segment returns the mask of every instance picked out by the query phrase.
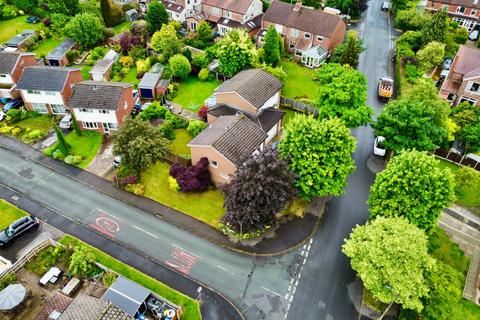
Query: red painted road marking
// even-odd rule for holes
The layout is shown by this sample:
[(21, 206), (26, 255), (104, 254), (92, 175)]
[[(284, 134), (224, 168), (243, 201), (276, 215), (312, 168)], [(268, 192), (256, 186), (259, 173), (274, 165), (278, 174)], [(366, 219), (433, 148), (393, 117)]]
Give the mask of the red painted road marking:
[(179, 248), (174, 246), (171, 251), (170, 255), (172, 259), (166, 260), (166, 264), (175, 269), (187, 275), (189, 275), (191, 269), (195, 264), (198, 258), (192, 254), (188, 253), (183, 250)]
[(115, 233), (119, 232), (120, 230), (120, 223), (111, 217), (103, 213), (99, 213), (95, 221), (96, 222), (89, 225), (89, 226), (94, 229), (103, 234), (111, 238), (115, 238)]

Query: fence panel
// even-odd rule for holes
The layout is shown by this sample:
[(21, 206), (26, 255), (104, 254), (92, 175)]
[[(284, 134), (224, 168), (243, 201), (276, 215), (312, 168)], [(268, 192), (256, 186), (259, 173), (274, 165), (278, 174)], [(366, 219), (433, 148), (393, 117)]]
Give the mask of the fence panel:
[(318, 111), (314, 106), (307, 104), (291, 99), (281, 96), (280, 101), (281, 105), (289, 105), (290, 108), (294, 110), (299, 111), (304, 113), (313, 114), (316, 116), (318, 115)]
[(480, 162), (457, 153), (444, 150), (444, 149), (439, 148), (432, 152), (436, 157), (455, 163), (459, 165), (462, 165), (471, 167), (480, 172)]
[(173, 164), (173, 163), (177, 163), (184, 166), (189, 166), (192, 164), (191, 159), (188, 159), (173, 153), (167, 150), (166, 154), (164, 158), (167, 161)]

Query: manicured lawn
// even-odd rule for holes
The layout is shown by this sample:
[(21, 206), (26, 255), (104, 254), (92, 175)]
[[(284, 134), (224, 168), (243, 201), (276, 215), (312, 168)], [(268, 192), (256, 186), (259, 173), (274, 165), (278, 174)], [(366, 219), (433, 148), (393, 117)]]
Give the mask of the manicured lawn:
[(224, 196), (217, 190), (210, 190), (200, 193), (185, 193), (172, 191), (169, 187), (168, 181), (170, 165), (163, 162), (159, 162), (142, 173), (141, 181), (145, 186), (145, 191), (144, 195), (165, 205), (169, 206), (189, 215), (214, 227), (218, 227), (219, 222), (224, 212), (223, 206)]
[(297, 99), (304, 98), (314, 100), (316, 96), (316, 92), (319, 85), (313, 81), (313, 77), (315, 73), (315, 70), (304, 67), (294, 62), (283, 62), (282, 65), (287, 74), (287, 80), (282, 90), (282, 95), (288, 98), (293, 99)]
[(123, 21), (123, 22), (114, 26), (113, 29), (115, 32), (117, 34), (129, 29), (131, 24), (131, 22), (127, 21)]
[(122, 80), (124, 82), (132, 83), (135, 87), (138, 85), (139, 81), (140, 80), (136, 78), (137, 74), (137, 69), (135, 68), (131, 68), (127, 74), (126, 73)]
[(195, 112), (203, 105), (205, 100), (210, 96), (211, 96), (213, 92), (221, 83), (217, 80), (206, 81), (202, 82), (195, 76), (190, 76), (180, 82), (177, 96), (172, 101), (181, 105), (185, 108)]
[(78, 239), (68, 235), (65, 235), (59, 242), (65, 245), (81, 245), (89, 247), (94, 252), (96, 260), (101, 264), (125, 277), (143, 286), (165, 298), (175, 304), (181, 306), (184, 313), (181, 319), (198, 320), (202, 319), (198, 302), (158, 281), (155, 279), (137, 270), (110, 256), (104, 252), (83, 242)]
[(32, 30), (36, 29), (33, 25), (26, 22), (27, 15), (23, 16), (20, 16), (10, 20), (0, 21), (0, 43), (4, 43), (17, 34), (17, 32), (20, 33), (24, 30)]
[(44, 57), (47, 55), (55, 48), (64, 40), (63, 38), (54, 37), (47, 39), (46, 39), (40, 42), (39, 46), (32, 52), (36, 53), (37, 57)]
[(175, 138), (172, 142), (170, 146), (170, 151), (178, 155), (190, 155), (190, 148), (186, 144), (192, 140), (192, 136), (188, 133), (186, 129), (178, 129), (174, 130), (175, 134)]
[[(480, 173), (478, 173), (476, 178), (473, 182), (473, 186), (468, 186), (456, 187), (456, 202), (461, 205), (470, 209), (474, 212), (480, 215)], [(459, 171), (461, 167), (453, 163), (447, 161), (441, 160), (439, 166), (442, 168), (449, 168), (454, 175)]]
[(53, 129), (53, 124), (54, 122), (52, 117), (48, 115), (43, 115), (33, 118), (28, 118), (15, 123), (14, 125), (23, 129), (23, 131), (18, 138), (26, 143), (32, 143), (39, 139), (37, 138), (32, 140), (28, 136), (29, 133), (33, 131), (38, 130), (42, 133), (41, 137), (46, 134)]
[(84, 80), (88, 80), (90, 78), (89, 71), (94, 67), (92, 66), (83, 66), (81, 69), (81, 73)]
[(281, 108), (282, 111), (285, 112), (284, 119), (284, 128), (290, 120), (296, 115), (294, 114), (301, 113), (294, 110), (287, 108)]
[(90, 163), (98, 152), (102, 142), (103, 136), (93, 131), (89, 131), (83, 132), (82, 136), (79, 136), (73, 131), (67, 135), (66, 138), (67, 143), (70, 145), (70, 152), (73, 154), (82, 156), (82, 160), (77, 166), (81, 168), (87, 168)]
[(24, 216), (28, 215), (25, 211), (21, 210), (2, 199), (0, 199), (0, 230), (3, 230), (13, 222)]

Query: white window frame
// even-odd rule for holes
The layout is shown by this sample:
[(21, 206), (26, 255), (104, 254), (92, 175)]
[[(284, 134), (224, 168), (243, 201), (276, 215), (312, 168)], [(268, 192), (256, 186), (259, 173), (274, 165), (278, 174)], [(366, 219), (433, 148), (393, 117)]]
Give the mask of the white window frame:
[(101, 109), (97, 111), (101, 114), (110, 114), (110, 111), (109, 110)]
[[(472, 82), (474, 81), (469, 81), (467, 85), (465, 90), (471, 93), (478, 94), (480, 94), (480, 83)], [(473, 91), (472, 88), (475, 84), (478, 86), (476, 91)]]
[(54, 96), (56, 95), (56, 92), (50, 91), (45, 91), (46, 96), (47, 95)]
[(5, 78), (8, 76), (5, 74), (0, 74), (0, 78)]
[(295, 56), (302, 57), (302, 51), (297, 49), (296, 51), (295, 49)]
[(320, 40), (320, 42), (324, 40), (324, 37), (320, 35), (317, 35), (316, 37), (319, 42)]
[[(454, 93), (449, 93), (447, 96), (446, 100), (450, 102), (453, 102), (455, 100), (456, 96)], [(448, 98), (451, 96), (451, 99)]]
[[(66, 114), (67, 109), (66, 109), (65, 105), (61, 104), (50, 104), (51, 112), (54, 114)], [(60, 112), (59, 110), (58, 108), (60, 108)], [(58, 110), (55, 110), (56, 109)]]
[(299, 30), (294, 28), (292, 28), (290, 34), (292, 37), (298, 37), (299, 33)]
[(27, 90), (28, 95), (29, 94), (36, 95), (40, 95), (41, 93), (41, 91), (35, 90)]
[(214, 168), (218, 168), (218, 162), (214, 160), (209, 159), (209, 165)]
[(290, 41), (289, 46), (290, 49), (294, 49), (296, 46), (296, 42), (294, 41)]
[(46, 104), (44, 103), (31, 103), (33, 111), (35, 111), (42, 114), (48, 114), (48, 109)]
[(232, 12), (228, 10), (226, 12), (226, 16), (227, 18), (231, 18), (232, 16)]
[(96, 122), (88, 122), (82, 121), (82, 127), (86, 129), (98, 129), (98, 123)]
[(466, 96), (462, 96), (459, 100), (459, 104), (463, 102), (471, 102), (473, 106), (474, 105), (475, 105), (477, 101), (477, 99), (471, 98)]
[(190, 21), (190, 29), (194, 31), (196, 30), (196, 22), (194, 21)]
[(478, 10), (479, 9), (473, 8), (472, 9), (470, 13), (470, 15), (475, 16), (477, 14)]
[(92, 113), (93, 111), (93, 110), (86, 108), (79, 108), (79, 110), (78, 108), (79, 112), (88, 113)]
[(459, 13), (464, 14), (466, 9), (466, 8), (462, 6), (458, 6), (456, 9), (456, 13)]

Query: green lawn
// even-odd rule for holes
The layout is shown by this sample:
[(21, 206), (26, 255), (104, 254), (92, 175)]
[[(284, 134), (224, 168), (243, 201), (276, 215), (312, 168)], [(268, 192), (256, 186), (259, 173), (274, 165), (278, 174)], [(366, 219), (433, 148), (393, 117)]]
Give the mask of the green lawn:
[(0, 21), (0, 43), (3, 43), (7, 41), (18, 33), (22, 32), (24, 30), (31, 30), (36, 29), (33, 25), (26, 22), (27, 15), (23, 16), (20, 16), (10, 20)]
[(104, 252), (83, 242), (78, 239), (68, 235), (65, 235), (59, 242), (65, 245), (81, 245), (89, 247), (94, 253), (97, 261), (101, 264), (127, 278), (143, 286), (165, 298), (175, 304), (182, 306), (183, 314), (182, 319), (194, 320), (198, 320), (202, 319), (200, 311), (200, 307), (198, 302), (158, 281), (155, 279), (137, 270), (110, 256)]
[[(472, 186), (468, 186), (456, 187), (456, 201), (458, 204), (468, 208), (472, 211), (480, 215), (480, 172), (474, 182)], [(440, 160), (439, 166), (442, 168), (449, 168), (454, 175), (459, 171), (461, 167), (453, 163), (444, 160)]]
[(0, 199), (0, 230), (3, 230), (13, 222), (24, 216), (28, 215), (25, 211), (21, 210), (2, 199)]
[(223, 206), (224, 196), (217, 190), (210, 190), (200, 193), (185, 193), (172, 191), (169, 187), (168, 181), (170, 165), (163, 162), (159, 162), (142, 173), (141, 181), (145, 186), (145, 196), (150, 198), (163, 204), (176, 209), (214, 227), (218, 227), (219, 222), (224, 212)]
[(114, 30), (116, 34), (118, 34), (126, 30), (130, 30), (129, 29), (131, 25), (131, 22), (127, 21), (123, 21), (123, 22), (114, 26), (113, 29)]
[(287, 80), (282, 90), (282, 95), (288, 98), (293, 99), (297, 99), (304, 98), (314, 100), (316, 96), (316, 92), (319, 85), (313, 81), (315, 70), (304, 67), (294, 62), (283, 62), (281, 65), (288, 75)]
[(131, 68), (127, 74), (126, 73), (122, 80), (124, 82), (132, 83), (134, 86), (135, 87), (137, 86), (140, 80), (136, 78), (137, 74), (137, 69), (135, 68)]
[(46, 39), (40, 42), (38, 47), (33, 51), (37, 56), (38, 57), (44, 57), (47, 55), (59, 45), (64, 39), (63, 38), (55, 37), (51, 37), (53, 38)]
[(26, 143), (33, 143), (38, 140), (38, 138), (34, 139), (30, 139), (28, 136), (29, 132), (33, 131), (38, 130), (42, 132), (42, 137), (46, 134), (53, 129), (53, 125), (54, 123), (53, 118), (49, 115), (43, 115), (33, 118), (28, 118), (15, 123), (14, 126), (24, 129), (18, 138), (22, 141)]
[(84, 80), (88, 80), (90, 78), (89, 71), (94, 67), (92, 66), (82, 66), (81, 71), (82, 76)]
[(201, 82), (198, 77), (190, 75), (184, 81), (180, 82), (177, 96), (172, 101), (181, 105), (185, 108), (195, 112), (203, 105), (205, 100), (210, 96), (211, 96), (213, 92), (221, 83), (217, 80), (213, 80)]
[(186, 144), (192, 140), (192, 136), (188, 133), (186, 129), (178, 129), (174, 130), (175, 134), (175, 138), (172, 142), (170, 146), (170, 151), (178, 155), (190, 155), (190, 148)]
[(93, 131), (84, 131), (82, 135), (83, 136), (79, 136), (73, 131), (66, 136), (66, 140), (70, 147), (70, 152), (73, 154), (82, 156), (82, 160), (77, 166), (84, 169), (87, 168), (90, 163), (98, 152), (98, 151), (102, 143), (103, 136)]

